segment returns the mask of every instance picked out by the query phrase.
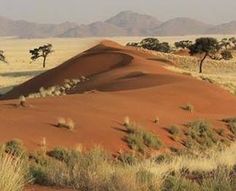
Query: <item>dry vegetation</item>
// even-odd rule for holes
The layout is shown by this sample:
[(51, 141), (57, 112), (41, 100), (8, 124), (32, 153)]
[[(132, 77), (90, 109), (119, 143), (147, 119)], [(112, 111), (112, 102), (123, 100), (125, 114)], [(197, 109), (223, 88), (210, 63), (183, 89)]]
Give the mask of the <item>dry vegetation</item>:
[(152, 156), (151, 158), (140, 158), (138, 154), (120, 153), (115, 159), (109, 154), (99, 147), (83, 152), (77, 150), (58, 147), (47, 152), (26, 153), (30, 160), (26, 158), (13, 157), (12, 155), (1, 152), (0, 161), (0, 187), (2, 191), (18, 191), (22, 190), (24, 185), (28, 183), (30, 179), (34, 183), (41, 185), (62, 187), (63, 188), (72, 188), (76, 190), (84, 190), (99, 191), (106, 190), (121, 191), (126, 190), (133, 191), (154, 190), (152, 191), (163, 190), (170, 190), (174, 191), (181, 190), (186, 190), (231, 191), (236, 189), (235, 175), (236, 155), (236, 143), (227, 148), (221, 147), (213, 148), (204, 152), (196, 152), (168, 153), (161, 155)]

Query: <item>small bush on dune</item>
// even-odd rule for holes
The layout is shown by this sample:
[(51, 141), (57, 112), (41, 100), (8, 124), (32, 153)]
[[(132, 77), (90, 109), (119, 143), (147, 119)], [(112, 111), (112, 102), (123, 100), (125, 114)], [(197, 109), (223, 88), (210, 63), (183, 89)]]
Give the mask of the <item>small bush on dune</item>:
[(174, 125), (172, 125), (169, 129), (168, 127), (168, 131), (171, 135), (175, 136), (178, 136), (180, 134), (180, 130), (178, 126)]
[(130, 123), (130, 125), (126, 126), (127, 131), (128, 135), (126, 136), (126, 140), (128, 144), (131, 149), (136, 150), (140, 152), (144, 152), (147, 148), (154, 149), (161, 149), (159, 148), (163, 145), (162, 144), (159, 138), (151, 132), (149, 132), (140, 127), (136, 124), (134, 123)]
[(16, 139), (17, 140), (12, 140), (5, 143), (4, 148), (5, 146), (5, 151), (10, 154), (17, 156), (23, 156), (25, 154), (25, 150), (22, 142), (21, 141)]
[(73, 120), (72, 119), (68, 119), (66, 120), (63, 118), (59, 118), (58, 120), (57, 127), (60, 128), (65, 128), (70, 130), (73, 131), (75, 127), (75, 124)]
[(190, 104), (185, 104), (187, 105), (182, 106), (182, 109), (190, 112), (194, 112), (194, 106)]
[(218, 142), (217, 136), (216, 132), (212, 130), (211, 124), (203, 120), (197, 120), (199, 121), (194, 121), (187, 124), (188, 130), (187, 134), (188, 138), (186, 138), (190, 141), (191, 139), (191, 145), (192, 143), (196, 143), (202, 148), (207, 148), (212, 146)]
[(58, 148), (55, 148), (47, 153), (50, 157), (54, 158), (61, 161), (68, 162), (70, 157), (70, 151), (67, 149), (60, 147), (56, 147)]

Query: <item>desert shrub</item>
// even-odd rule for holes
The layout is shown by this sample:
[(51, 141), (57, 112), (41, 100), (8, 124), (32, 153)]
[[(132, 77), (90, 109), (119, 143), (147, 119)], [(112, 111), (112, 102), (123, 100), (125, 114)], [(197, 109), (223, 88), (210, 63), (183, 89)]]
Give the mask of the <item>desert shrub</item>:
[(231, 123), (232, 121), (232, 123), (236, 122), (236, 117), (232, 117), (234, 118), (228, 118), (221, 120), (227, 123)]
[(129, 126), (130, 124), (130, 119), (127, 115), (124, 119), (123, 125), (125, 126)]
[(132, 165), (136, 164), (141, 160), (133, 153), (127, 152), (123, 152), (119, 154), (117, 158), (122, 164), (127, 165)]
[(235, 135), (236, 135), (236, 116), (235, 118), (231, 118), (223, 119), (223, 121), (227, 123), (230, 131)]
[(58, 148), (55, 148), (47, 153), (49, 156), (61, 161), (68, 162), (70, 157), (70, 151), (67, 149), (60, 147), (56, 147)]
[(185, 104), (187, 105), (182, 106), (182, 109), (187, 111), (192, 112), (194, 111), (194, 106), (190, 104)]
[(188, 129), (187, 136), (188, 141), (191, 141), (191, 144), (195, 143), (200, 144), (197, 146), (200, 146), (202, 148), (207, 148), (212, 146), (218, 142), (217, 136), (216, 132), (212, 130), (211, 124), (203, 120), (196, 120), (198, 121), (194, 121), (187, 124)]
[(10, 154), (17, 156), (21, 156), (25, 155), (25, 150), (23, 144), (20, 140), (13, 140), (6, 142), (4, 146), (5, 147), (5, 151)]
[(191, 180), (185, 178), (179, 175), (171, 175), (166, 178), (166, 179), (161, 190), (164, 191), (186, 191), (190, 190), (193, 191), (197, 191), (201, 190), (199, 184)]
[(69, 171), (66, 165), (67, 164), (61, 163), (61, 162), (54, 159), (47, 158), (45, 163), (44, 164), (36, 163), (32, 163), (29, 168), (29, 171), (31, 176), (33, 180), (33, 183), (46, 186), (59, 186), (63, 187), (66, 186), (70, 186), (70, 178)]
[(160, 122), (160, 118), (156, 116), (157, 117), (155, 117), (153, 122), (156, 124), (159, 124)]
[(235, 135), (236, 135), (236, 122), (232, 122), (230, 123), (229, 124), (229, 128), (231, 132)]
[(138, 124), (132, 123), (126, 127), (128, 135), (126, 136), (126, 140), (128, 144), (131, 149), (136, 150), (143, 153), (147, 148), (154, 149), (159, 149), (162, 145), (162, 144), (159, 138), (151, 132), (146, 131), (142, 128), (137, 125)]
[(58, 120), (57, 127), (60, 128), (65, 128), (71, 130), (71, 131), (74, 130), (75, 126), (75, 124), (73, 120), (72, 119), (68, 119), (66, 120), (63, 118), (59, 118)]
[(6, 154), (2, 153), (0, 155), (0, 190), (3, 191), (22, 191), (25, 185), (30, 182), (30, 179), (27, 178), (27, 166), (24, 161), (20, 158), (16, 158)]
[(236, 190), (236, 181), (232, 174), (233, 173), (231, 170), (224, 167), (220, 167), (215, 171), (213, 172), (211, 176), (202, 180), (201, 185), (202, 190), (209, 191), (213, 191), (217, 190), (221, 191), (229, 191)]
[(175, 136), (178, 136), (180, 134), (180, 130), (178, 126), (174, 125), (172, 125), (169, 129), (168, 127), (168, 131), (171, 135)]
[(26, 107), (26, 100), (25, 95), (24, 97), (23, 95), (19, 97), (19, 105), (22, 107)]
[(149, 171), (145, 169), (140, 169), (136, 174), (136, 178), (139, 184), (143, 186), (140, 187), (142, 187), (141, 189), (153, 191), (156, 190), (157, 187), (154, 174)]

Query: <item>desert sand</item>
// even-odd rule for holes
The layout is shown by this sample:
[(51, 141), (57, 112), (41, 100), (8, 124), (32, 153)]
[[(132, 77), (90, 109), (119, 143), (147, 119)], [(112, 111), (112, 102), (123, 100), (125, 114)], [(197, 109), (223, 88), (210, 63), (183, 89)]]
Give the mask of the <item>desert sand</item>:
[[(24, 83), (3, 96), (0, 102), (0, 117), (1, 123), (0, 128), (1, 132), (0, 139), (1, 142), (16, 138), (21, 139), (29, 149), (39, 149), (42, 138), (46, 138), (48, 149), (57, 146), (75, 147), (80, 144), (87, 148), (91, 147), (94, 145), (100, 145), (109, 150), (115, 152), (128, 149), (127, 144), (122, 140), (126, 134), (122, 125), (124, 117), (129, 116), (131, 120), (135, 121), (158, 135), (167, 147), (177, 147), (181, 146), (171, 139), (166, 129), (172, 124), (182, 125), (190, 121), (198, 119), (205, 119), (211, 121), (216, 128), (227, 128), (223, 122), (220, 121), (224, 118), (235, 116), (236, 98), (227, 91), (205, 81), (201, 81), (186, 75), (175, 73), (164, 68), (169, 63), (157, 59), (153, 60), (153, 55), (146, 53), (140, 52), (134, 49), (125, 47), (111, 41), (105, 41), (92, 48), (74, 57), (63, 64), (40, 75)], [(70, 79), (77, 78), (82, 75), (86, 76), (89, 80), (79, 84), (79, 86), (68, 92), (69, 95), (57, 97), (50, 97), (27, 100), (28, 106), (24, 108), (16, 107), (19, 95), (26, 95), (36, 91), (41, 87), (46, 88), (53, 85), (62, 84), (65, 79), (70, 78)], [(55, 126), (59, 117), (72, 118), (75, 122), (75, 130), (60, 129)], [(190, 113), (180, 108), (187, 103), (194, 105), (194, 112)], [(160, 125), (152, 123), (156, 115), (160, 118)]]

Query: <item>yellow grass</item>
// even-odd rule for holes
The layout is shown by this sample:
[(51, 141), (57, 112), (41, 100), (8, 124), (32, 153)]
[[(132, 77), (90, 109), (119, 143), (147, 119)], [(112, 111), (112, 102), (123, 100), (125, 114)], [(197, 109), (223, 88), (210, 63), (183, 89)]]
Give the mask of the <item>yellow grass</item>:
[(22, 191), (26, 183), (28, 183), (27, 178), (26, 180), (27, 171), (24, 163), (23, 160), (22, 160), (18, 158), (13, 158), (12, 156), (4, 154), (1, 153), (0, 160), (0, 190), (3, 191)]

